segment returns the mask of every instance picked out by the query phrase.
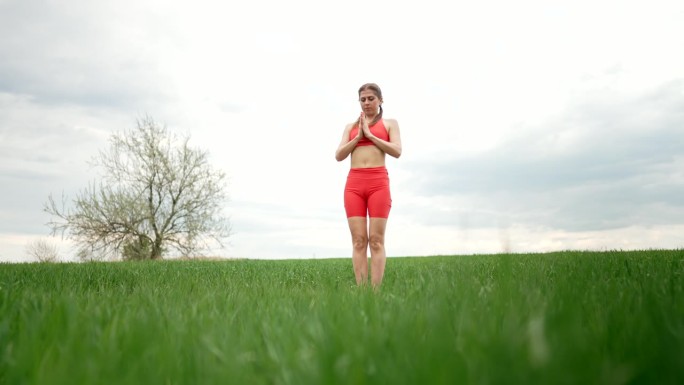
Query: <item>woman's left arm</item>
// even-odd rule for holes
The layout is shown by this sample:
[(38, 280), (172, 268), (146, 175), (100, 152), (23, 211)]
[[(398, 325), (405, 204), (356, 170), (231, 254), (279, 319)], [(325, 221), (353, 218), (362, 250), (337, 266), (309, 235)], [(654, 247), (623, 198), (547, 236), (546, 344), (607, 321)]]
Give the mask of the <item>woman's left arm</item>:
[(400, 157), (402, 150), (400, 132), (398, 122), (394, 119), (384, 119), (388, 132), (389, 138), (389, 142), (381, 139), (372, 134), (369, 129), (364, 130), (364, 135), (376, 145), (380, 149), (384, 152), (396, 158)]

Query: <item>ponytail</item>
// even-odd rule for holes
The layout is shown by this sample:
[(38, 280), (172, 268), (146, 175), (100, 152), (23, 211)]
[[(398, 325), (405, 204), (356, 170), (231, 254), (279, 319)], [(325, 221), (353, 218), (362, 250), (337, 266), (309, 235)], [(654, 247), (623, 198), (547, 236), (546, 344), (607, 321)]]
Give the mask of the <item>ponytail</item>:
[(383, 113), (383, 109), (381, 104), (379, 107), (379, 112), (375, 117), (371, 123), (368, 125), (371, 126), (377, 123), (378, 121), (382, 119)]

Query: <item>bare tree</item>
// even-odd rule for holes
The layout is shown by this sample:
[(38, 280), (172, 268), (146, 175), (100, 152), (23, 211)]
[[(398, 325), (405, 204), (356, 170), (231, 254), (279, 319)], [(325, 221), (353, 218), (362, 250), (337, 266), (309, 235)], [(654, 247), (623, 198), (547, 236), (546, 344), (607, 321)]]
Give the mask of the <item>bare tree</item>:
[(29, 256), (40, 262), (55, 262), (59, 260), (59, 253), (57, 247), (53, 244), (44, 239), (35, 239), (28, 242), (26, 246), (26, 251)]
[(73, 199), (69, 209), (63, 196), (60, 209), (51, 194), (43, 209), (54, 217), (48, 224), (52, 231), (74, 239), (80, 247), (79, 255), (108, 257), (121, 256), (127, 259), (160, 259), (166, 251), (175, 250), (184, 255), (197, 254), (213, 241), (221, 246), (230, 232), (229, 221), (221, 212), (227, 199), (225, 191), (225, 173), (213, 169), (208, 162), (208, 152), (189, 146), (189, 136), (179, 138), (148, 117), (138, 120), (136, 128), (112, 135), (109, 148), (94, 159), (94, 165), (103, 169), (101, 181), (91, 183)]

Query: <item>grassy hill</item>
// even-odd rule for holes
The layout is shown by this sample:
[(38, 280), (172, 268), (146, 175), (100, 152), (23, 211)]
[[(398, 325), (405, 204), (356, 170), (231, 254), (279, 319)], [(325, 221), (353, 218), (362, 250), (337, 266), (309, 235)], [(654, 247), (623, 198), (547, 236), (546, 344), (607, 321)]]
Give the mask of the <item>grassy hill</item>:
[(684, 250), (655, 250), (628, 252), (567, 252), (532, 254), (388, 258), (385, 281), (379, 292), (355, 286), (350, 259), (267, 261), (254, 260), (39, 264), (0, 264), (0, 384), (474, 384), (523, 383), (566, 384), (684, 383)]

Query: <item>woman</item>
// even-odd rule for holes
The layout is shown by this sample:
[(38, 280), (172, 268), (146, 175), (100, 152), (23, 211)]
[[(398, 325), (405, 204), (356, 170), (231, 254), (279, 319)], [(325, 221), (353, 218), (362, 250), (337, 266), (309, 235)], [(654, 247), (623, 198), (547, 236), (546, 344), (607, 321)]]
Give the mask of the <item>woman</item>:
[(402, 150), (398, 122), (393, 119), (383, 119), (382, 104), (383, 100), (380, 88), (375, 83), (368, 83), (360, 87), (358, 92), (359, 100), (362, 111), (357, 121), (346, 126), (339, 146), (336, 152), (336, 160), (341, 161), (351, 155), (351, 166), (344, 192), (344, 203), (353, 245), (352, 259), (357, 285), (364, 285), (368, 280), (368, 267), (367, 250), (370, 245), (371, 263), (371, 285), (376, 288), (381, 284), (385, 268), (386, 256), (384, 244), (385, 231), (391, 203), (388, 173), (385, 167), (385, 153), (398, 159)]

